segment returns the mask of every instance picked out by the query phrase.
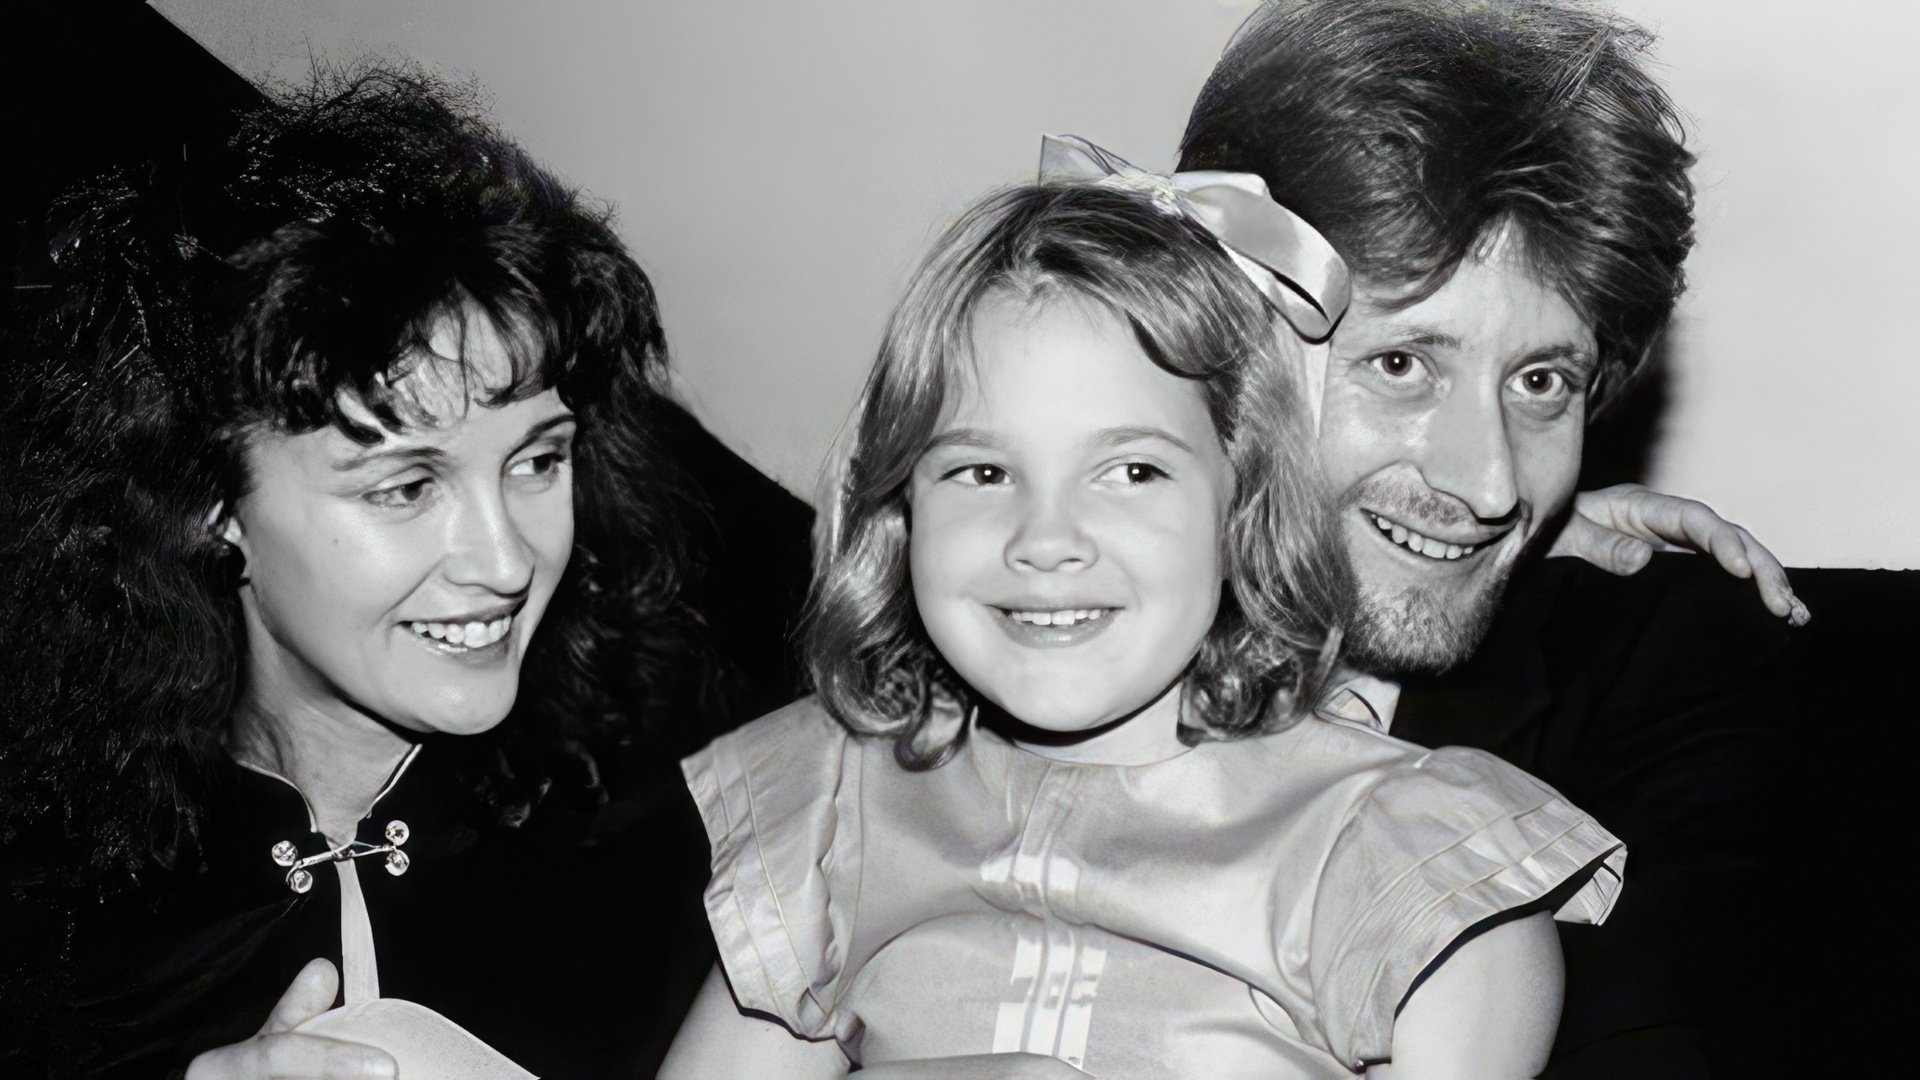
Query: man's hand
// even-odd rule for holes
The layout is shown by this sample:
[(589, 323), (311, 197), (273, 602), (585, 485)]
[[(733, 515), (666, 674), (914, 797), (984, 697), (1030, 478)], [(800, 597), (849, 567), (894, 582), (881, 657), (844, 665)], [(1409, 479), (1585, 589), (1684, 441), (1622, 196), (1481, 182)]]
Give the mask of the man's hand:
[(1738, 577), (1754, 579), (1767, 610), (1799, 627), (1810, 620), (1810, 612), (1793, 594), (1782, 565), (1745, 529), (1725, 520), (1703, 502), (1655, 492), (1637, 484), (1624, 484), (1595, 491), (1577, 493), (1569, 520), (1548, 551), (1548, 557), (1574, 556), (1615, 574), (1629, 575), (1644, 567), (1656, 549), (1711, 553), (1726, 571)]

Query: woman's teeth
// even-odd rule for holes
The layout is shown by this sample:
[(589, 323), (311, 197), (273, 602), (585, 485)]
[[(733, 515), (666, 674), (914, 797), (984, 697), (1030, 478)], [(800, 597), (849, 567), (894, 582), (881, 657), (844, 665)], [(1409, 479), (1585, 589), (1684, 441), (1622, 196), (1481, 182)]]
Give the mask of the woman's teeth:
[(1416, 553), (1433, 559), (1454, 560), (1471, 554), (1477, 549), (1477, 545), (1456, 545), (1425, 537), (1397, 523), (1376, 514), (1368, 514), (1375, 525), (1395, 543)]
[(1098, 608), (1096, 609), (1073, 609), (1053, 611), (1008, 611), (1007, 616), (1016, 622), (1027, 623), (1042, 626), (1070, 626), (1103, 618), (1114, 609)]
[(512, 616), (506, 616), (487, 622), (474, 621), (463, 623), (429, 622), (414, 621), (408, 624), (413, 632), (452, 645), (472, 649), (482, 648), (495, 643), (505, 637), (511, 625)]

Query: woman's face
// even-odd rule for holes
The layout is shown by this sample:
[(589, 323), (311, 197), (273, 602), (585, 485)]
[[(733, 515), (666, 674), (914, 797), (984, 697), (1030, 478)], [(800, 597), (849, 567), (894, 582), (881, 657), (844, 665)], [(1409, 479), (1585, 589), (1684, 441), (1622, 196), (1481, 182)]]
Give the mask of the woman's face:
[(357, 399), (345, 402), (347, 414), (382, 432), (379, 442), (363, 447), (332, 428), (297, 435), (261, 434), (246, 449), (251, 488), (230, 510), (223, 533), (244, 555), (248, 582), (241, 591), (249, 647), (247, 695), (255, 705), (283, 721), (317, 713), (354, 723), (368, 716), (409, 731), (469, 734), (491, 729), (511, 710), (526, 648), (566, 566), (573, 540), (571, 444), (576, 422), (554, 390), (494, 408), (478, 404), (483, 384), (499, 384), (509, 369), (500, 340), (484, 319), (472, 319), (464, 338), (451, 322), (434, 335), (433, 350), (443, 357), (464, 353), (469, 376), (449, 360), (426, 357), (394, 384), (398, 395), (435, 421), (411, 424), (406, 432), (384, 431)]

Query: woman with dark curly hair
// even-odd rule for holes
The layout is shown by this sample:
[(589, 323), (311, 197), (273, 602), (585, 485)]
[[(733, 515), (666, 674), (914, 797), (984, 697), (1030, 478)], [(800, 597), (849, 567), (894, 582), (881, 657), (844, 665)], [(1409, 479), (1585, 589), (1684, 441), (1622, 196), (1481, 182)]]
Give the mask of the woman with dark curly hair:
[(10, 333), (5, 579), (6, 727), (0, 738), (7, 943), (0, 981), (8, 1076), (377, 1076), (422, 1077), (430, 1041), (516, 1076), (507, 1058), (550, 1076), (641, 1061), (705, 963), (672, 970), (687, 935), (644, 915), (670, 869), (652, 821), (646, 769), (672, 760), (661, 716), (682, 706), (709, 669), (681, 597), (688, 503), (657, 442), (666, 356), (652, 288), (606, 220), (447, 91), (409, 73), (370, 72), (281, 98), (248, 115), (219, 161), (109, 174), (56, 206), (57, 277), (37, 318)]

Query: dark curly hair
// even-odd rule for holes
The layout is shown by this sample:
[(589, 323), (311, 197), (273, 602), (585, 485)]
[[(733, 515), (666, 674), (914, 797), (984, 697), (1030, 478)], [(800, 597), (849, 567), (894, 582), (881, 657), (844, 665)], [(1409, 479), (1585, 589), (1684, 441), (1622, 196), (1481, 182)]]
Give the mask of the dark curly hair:
[(1276, 324), (1262, 297), (1205, 229), (1138, 192), (1097, 184), (1048, 184), (1016, 188), (978, 202), (937, 241), (892, 317), (857, 413), (849, 454), (823, 506), (814, 585), (802, 641), (815, 688), (827, 709), (856, 733), (893, 735), (901, 763), (919, 769), (943, 762), (965, 730), (958, 722), (972, 694), (937, 653), (914, 607), (907, 549), (911, 523), (906, 490), (914, 467), (938, 429), (947, 396), (968, 361), (973, 315), (993, 296), (1042, 303), (1078, 298), (1100, 305), (1128, 323), (1146, 355), (1165, 371), (1199, 383), (1233, 469), (1235, 489), (1225, 528), (1227, 583), (1216, 619), (1188, 670), (1183, 693), (1183, 738), (1234, 737), (1289, 723), (1318, 697), (1337, 651), (1338, 565), (1329, 559), (1328, 520), (1311, 459), (1310, 428), (1295, 377), (1300, 343)]
[(386, 385), (444, 319), (475, 310), (493, 323), (511, 352), (511, 378), (488, 391), (494, 404), (554, 389), (577, 414), (574, 552), (525, 662), (522, 690), (507, 721), (486, 735), (453, 740), (475, 757), (477, 785), (505, 824), (518, 824), (551, 787), (598, 801), (602, 752), (660, 729), (664, 703), (698, 666), (680, 588), (689, 563), (686, 491), (654, 440), (664, 394), (665, 347), (651, 284), (611, 231), (608, 212), (568, 189), (477, 115), (472, 94), (409, 71), (376, 69), (324, 76), (247, 114), (217, 160), (124, 168), (69, 191), (54, 207), (55, 277), (36, 312), (8, 328), (6, 441), (20, 471), (7, 486), (1, 647), (9, 659), (5, 733), (0, 733), (0, 807), (8, 824), (53, 821), (96, 872), (171, 864), (197, 830), (197, 785), (224, 752), (244, 664), (235, 554), (207, 526), (212, 509), (246, 490), (242, 445), (247, 431), (310, 432), (330, 425), (362, 443), (380, 435), (342, 412), (342, 397), (354, 398), (393, 431), (420, 420)]
[(1638, 62), (1652, 37), (1631, 23), (1587, 5), (1551, 0), (1273, 0), (1251, 15), (1219, 62), (1194, 105), (1182, 142), (1181, 169), (1247, 171), (1263, 176), (1274, 198), (1322, 231), (1359, 277), (1398, 291), (1406, 304), (1432, 294), (1491, 228), (1507, 221), (1518, 227), (1533, 265), (1592, 327), (1600, 349), (1596, 409), (1615, 399), (1644, 363), (1684, 286), (1683, 263), (1692, 245), (1693, 189), (1686, 171), (1692, 163), (1673, 104)]

